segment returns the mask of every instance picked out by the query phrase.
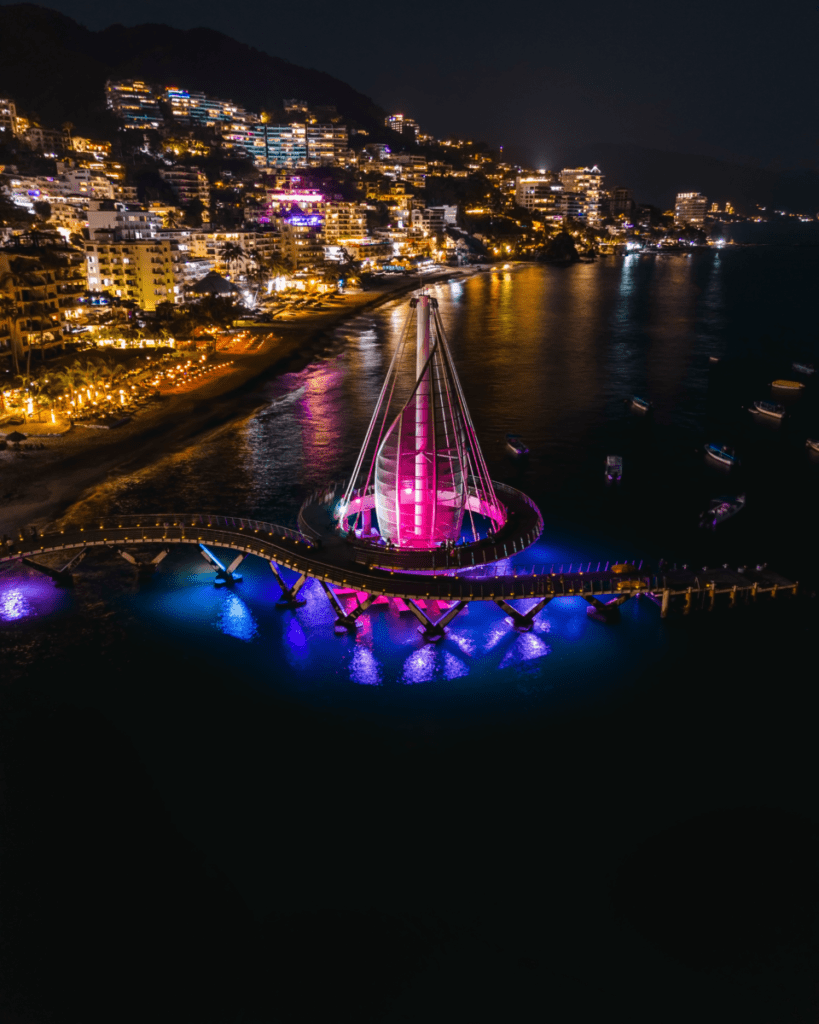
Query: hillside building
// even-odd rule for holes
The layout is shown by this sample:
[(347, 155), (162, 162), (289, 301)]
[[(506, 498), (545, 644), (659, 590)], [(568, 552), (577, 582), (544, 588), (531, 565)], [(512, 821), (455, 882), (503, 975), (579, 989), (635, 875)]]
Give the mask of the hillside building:
[(106, 82), (106, 100), (108, 108), (123, 122), (123, 127), (130, 129), (157, 129), (164, 123), (155, 91), (143, 81), (130, 79), (117, 81), (111, 80)]

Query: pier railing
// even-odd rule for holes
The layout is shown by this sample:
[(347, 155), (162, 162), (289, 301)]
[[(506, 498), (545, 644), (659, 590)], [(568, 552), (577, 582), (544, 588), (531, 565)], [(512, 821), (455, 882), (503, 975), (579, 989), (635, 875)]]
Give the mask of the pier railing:
[(184, 528), (205, 527), (209, 529), (232, 531), (240, 530), (249, 533), (260, 533), (271, 537), (297, 541), (302, 545), (312, 546), (310, 540), (297, 530), (290, 529), (277, 524), (240, 517), (227, 517), (208, 513), (196, 514), (153, 513), (138, 515), (108, 516), (98, 522), (100, 527), (129, 529), (134, 528), (155, 528), (160, 527), (180, 529)]

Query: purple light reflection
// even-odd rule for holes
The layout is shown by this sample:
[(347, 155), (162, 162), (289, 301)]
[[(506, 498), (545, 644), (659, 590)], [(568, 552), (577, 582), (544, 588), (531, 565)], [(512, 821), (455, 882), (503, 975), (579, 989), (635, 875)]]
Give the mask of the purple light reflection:
[(442, 650), (432, 645), (428, 645), (412, 653), (405, 661), (402, 682), (411, 685), (430, 682), (437, 678), (449, 680), (469, 675), (469, 667), (459, 658), (451, 652)]
[(38, 617), (54, 612), (62, 602), (70, 599), (65, 591), (60, 589), (48, 578), (33, 571), (19, 569), (7, 571), (4, 575), (0, 584), (0, 622), (16, 622), (29, 618)]
[(20, 589), (14, 588), (3, 592), (0, 596), (0, 618), (4, 621), (14, 621), (31, 615), (34, 612)]
[(378, 686), (382, 685), (382, 677), (381, 668), (372, 651), (369, 647), (362, 645), (357, 645), (354, 651), (350, 667), (350, 674), (353, 681), (361, 685), (369, 685)]
[(551, 652), (551, 648), (532, 632), (520, 633), (517, 640), (501, 661), (500, 668), (506, 668), (512, 665), (547, 656)]

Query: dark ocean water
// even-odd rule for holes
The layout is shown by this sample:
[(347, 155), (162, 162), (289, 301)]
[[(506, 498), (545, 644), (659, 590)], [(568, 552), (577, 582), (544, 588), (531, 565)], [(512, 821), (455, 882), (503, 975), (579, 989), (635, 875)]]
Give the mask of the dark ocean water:
[[(517, 635), (494, 607), (470, 606), (440, 645), (423, 645), (412, 620), (381, 607), (363, 618), (356, 637), (337, 637), (323, 592), (308, 584), (304, 609), (281, 612), (269, 569), (248, 559), (235, 591), (216, 590), (204, 561), (184, 551), (171, 553), (154, 579), (137, 585), (126, 563), (88, 557), (73, 593), (24, 571), (3, 575), (0, 595), (12, 863), (26, 882), (7, 891), (19, 1020), (104, 1019), (105, 999), (86, 995), (76, 949), (60, 967), (75, 927), (95, 933), (78, 947), (107, 974), (120, 1019), (140, 1019), (164, 988), (178, 1020), (321, 1020), (355, 1012), (363, 1020), (526, 1019), (587, 1020), (615, 1011), (639, 1020), (811, 1021), (815, 895), (814, 602), (803, 600), (662, 623), (649, 601), (628, 601), (616, 626), (590, 621), (581, 600), (552, 601), (531, 634)], [(803, 443), (819, 434), (817, 386), (811, 377), (781, 425), (759, 422), (745, 410), (798, 360), (819, 363), (818, 248), (751, 247), (696, 255), (634, 256), (567, 268), (516, 266), (433, 287), (490, 472), (534, 497), (545, 515), (544, 537), (516, 566), (630, 558), (705, 565), (769, 563), (801, 581), (806, 596), (815, 588), (819, 468)], [(87, 522), (106, 512), (213, 511), (293, 525), (304, 494), (350, 471), (405, 315), (405, 299), (340, 326), (319, 359), (260, 386), (261, 410), (140, 471), (102, 486), (66, 514), (67, 521)], [(697, 528), (697, 516), (713, 496), (746, 493), (747, 509), (713, 533)], [(729, 474), (705, 462), (705, 441), (732, 443), (743, 463)], [(42, 932), (55, 986), (38, 989), (33, 967)], [(602, 469), (607, 453), (624, 456), (624, 482), (607, 488)], [(532, 454), (516, 461), (502, 443), (509, 430), (523, 435)], [(635, 416), (623, 400), (634, 393), (652, 400), (652, 416)], [(151, 979), (124, 1010), (122, 998), (147, 972)]]

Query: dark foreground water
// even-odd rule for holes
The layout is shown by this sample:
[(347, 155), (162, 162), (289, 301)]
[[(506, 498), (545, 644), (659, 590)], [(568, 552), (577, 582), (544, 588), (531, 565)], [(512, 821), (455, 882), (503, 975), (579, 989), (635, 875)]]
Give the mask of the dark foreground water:
[[(810, 1021), (812, 1014), (816, 866), (814, 603), (810, 599), (663, 623), (649, 601), (629, 601), (618, 624), (602, 627), (577, 600), (552, 601), (530, 635), (516, 634), (495, 607), (471, 606), (437, 647), (422, 644), (413, 620), (381, 606), (363, 618), (356, 637), (338, 637), (322, 591), (308, 584), (302, 610), (281, 612), (269, 569), (248, 559), (236, 591), (216, 590), (202, 560), (174, 551), (153, 580), (137, 585), (126, 563), (88, 557), (75, 592), (63, 592), (26, 571), (4, 574), (0, 591), (8, 806), (5, 902), (8, 1014), (21, 1021), (131, 1019), (314, 1021), (354, 1015), (363, 1020), (590, 1019), (627, 1013), (632, 1020)], [(819, 249), (756, 248), (693, 256), (631, 257), (562, 269), (525, 265), (434, 288), (491, 474), (530, 493), (545, 513), (545, 537), (517, 566), (635, 558), (705, 564), (769, 562), (814, 590), (819, 469), (804, 448), (805, 436), (819, 436), (819, 405), (812, 379), (781, 426), (758, 422), (743, 409), (798, 360), (819, 363), (816, 299)], [(215, 511), (292, 524), (304, 494), (351, 468), (406, 311), (400, 301), (340, 327), (320, 359), (262, 386), (261, 411), (134, 475), (105, 485), (67, 514), (84, 522), (108, 511)], [(713, 496), (745, 492), (748, 509), (711, 535), (697, 529), (697, 514)], [(708, 439), (734, 444), (743, 466), (729, 475), (705, 463), (701, 447)], [(605, 454), (624, 456), (624, 482), (608, 489), (602, 478)], [(516, 462), (502, 444), (507, 430), (524, 435), (532, 455)], [(635, 392), (654, 402), (653, 416), (636, 417), (622, 401)]]

